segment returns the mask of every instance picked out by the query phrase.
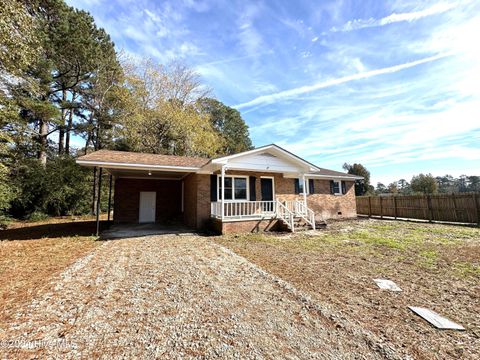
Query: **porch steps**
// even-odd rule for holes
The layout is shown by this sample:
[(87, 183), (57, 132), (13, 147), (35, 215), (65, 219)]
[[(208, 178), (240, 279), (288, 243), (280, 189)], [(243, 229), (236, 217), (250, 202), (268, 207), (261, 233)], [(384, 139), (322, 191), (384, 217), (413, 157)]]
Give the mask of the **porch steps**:
[(301, 217), (294, 217), (294, 227), (295, 231), (301, 231), (312, 230), (313, 228), (310, 224), (305, 221), (306, 220)]
[[(312, 230), (313, 228), (305, 219), (299, 216), (295, 216), (293, 221), (294, 227), (295, 232), (300, 231), (305, 231)], [(321, 229), (326, 228), (327, 224), (325, 221), (321, 220), (320, 221), (316, 220), (315, 225), (316, 229)], [(286, 231), (292, 231), (290, 224), (282, 219), (280, 217), (279, 219), (282, 223)]]

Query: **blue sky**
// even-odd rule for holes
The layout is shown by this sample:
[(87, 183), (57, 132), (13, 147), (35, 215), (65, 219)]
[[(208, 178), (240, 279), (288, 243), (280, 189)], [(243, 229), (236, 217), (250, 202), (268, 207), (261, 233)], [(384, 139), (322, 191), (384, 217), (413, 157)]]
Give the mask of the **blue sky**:
[(410, 180), (413, 173), (430, 172), (435, 175), (480, 175), (480, 19), (480, 2), (475, 0), (443, 1), (365, 1), (254, 1), (216, 0), (206, 1), (184, 0), (169, 1), (123, 0), (67, 0), (71, 5), (87, 10), (112, 37), (118, 49), (134, 56), (149, 57), (163, 63), (178, 58), (197, 70), (219, 100), (240, 110), (249, 127), (254, 146), (276, 143), (320, 166), (340, 170), (344, 162), (364, 164), (372, 173), (372, 183), (381, 182), (386, 183), (403, 178)]

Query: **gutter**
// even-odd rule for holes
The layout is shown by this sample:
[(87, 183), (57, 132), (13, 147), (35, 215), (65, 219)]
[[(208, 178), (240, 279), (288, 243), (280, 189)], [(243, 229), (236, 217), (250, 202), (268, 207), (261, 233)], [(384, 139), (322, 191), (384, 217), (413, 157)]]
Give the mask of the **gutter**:
[(120, 169), (143, 170), (157, 170), (183, 172), (195, 172), (199, 170), (199, 167), (173, 166), (157, 165), (153, 165), (130, 163), (104, 162), (100, 161), (82, 160), (76, 160), (76, 163), (80, 165), (94, 167), (96, 166), (101, 167), (115, 169)]

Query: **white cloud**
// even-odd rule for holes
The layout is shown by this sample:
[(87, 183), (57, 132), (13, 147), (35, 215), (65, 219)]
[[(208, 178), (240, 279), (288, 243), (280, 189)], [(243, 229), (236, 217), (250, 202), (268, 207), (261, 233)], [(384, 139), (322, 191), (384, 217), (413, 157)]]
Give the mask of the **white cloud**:
[(268, 95), (260, 96), (247, 102), (235, 105), (237, 109), (247, 108), (253, 106), (272, 103), (315, 91), (321, 89), (357, 80), (369, 78), (375, 76), (386, 74), (393, 73), (416, 66), (441, 59), (453, 55), (450, 53), (442, 53), (414, 61), (379, 69), (358, 73), (351, 75), (324, 81), (311, 85), (299, 87), (274, 93)]
[(255, 26), (255, 22), (256, 18), (260, 15), (261, 11), (261, 6), (256, 4), (248, 4), (245, 8), (243, 14), (239, 18), (237, 22), (238, 30), (238, 39), (240, 43), (246, 54), (253, 57), (253, 56), (257, 55), (265, 49), (265, 45), (262, 36)]
[(378, 19), (373, 18), (365, 19), (357, 19), (349, 21), (339, 28), (335, 27), (331, 27), (330, 31), (335, 32), (346, 32), (366, 28), (383, 26), (394, 23), (403, 22), (410, 22), (418, 20), (422, 18), (438, 14), (440, 14), (453, 9), (459, 5), (459, 2), (455, 3), (442, 3), (436, 4), (431, 7), (422, 10), (405, 13), (394, 13), (388, 16)]

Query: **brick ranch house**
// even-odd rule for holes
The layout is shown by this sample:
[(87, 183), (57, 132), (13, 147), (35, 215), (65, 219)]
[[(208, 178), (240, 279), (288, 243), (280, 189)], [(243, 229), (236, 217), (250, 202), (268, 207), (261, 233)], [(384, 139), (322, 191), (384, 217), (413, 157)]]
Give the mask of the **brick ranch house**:
[(97, 151), (78, 158), (77, 164), (106, 170), (114, 180), (114, 206), (113, 217), (114, 223), (152, 223), (169, 224), (181, 222), (190, 227), (200, 229), (208, 226), (220, 233), (263, 231), (279, 228), (292, 231), (307, 227), (315, 229), (316, 222), (334, 218), (347, 218), (356, 217), (354, 182), (361, 177), (321, 168), (273, 144), (236, 154), (212, 159), (103, 150)]

